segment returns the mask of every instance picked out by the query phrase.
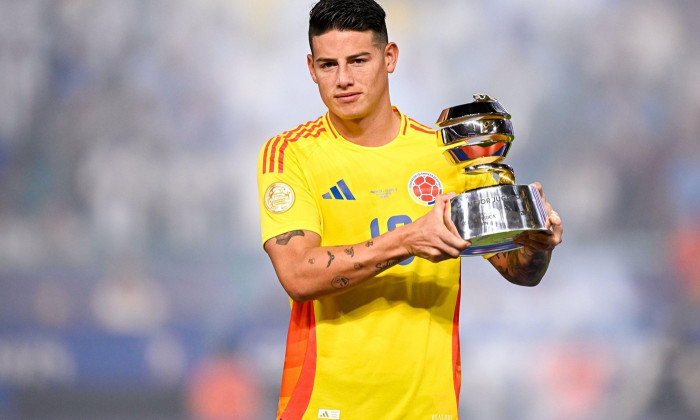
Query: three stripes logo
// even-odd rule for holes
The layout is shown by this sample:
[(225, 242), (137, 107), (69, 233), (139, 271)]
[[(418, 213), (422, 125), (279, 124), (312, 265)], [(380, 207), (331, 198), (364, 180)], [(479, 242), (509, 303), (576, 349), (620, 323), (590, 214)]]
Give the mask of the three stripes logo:
[(330, 192), (323, 194), (322, 197), (323, 199), (332, 200), (355, 200), (354, 196), (347, 185), (344, 180), (340, 179), (335, 186), (331, 187)]
[(334, 419), (339, 420), (340, 418), (340, 410), (323, 409), (319, 409), (317, 418), (322, 419)]

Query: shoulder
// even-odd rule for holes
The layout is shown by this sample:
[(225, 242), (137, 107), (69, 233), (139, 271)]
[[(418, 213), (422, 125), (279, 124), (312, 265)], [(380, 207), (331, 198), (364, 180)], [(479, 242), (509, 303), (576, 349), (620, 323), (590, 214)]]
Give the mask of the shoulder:
[(303, 145), (304, 140), (313, 140), (321, 137), (327, 132), (325, 121), (326, 117), (325, 115), (316, 119), (301, 124), (289, 130), (283, 132), (267, 140), (263, 145), (262, 150), (282, 144), (288, 144), (295, 143), (301, 140)]
[(263, 167), (263, 172), (272, 171), (276, 168), (284, 165), (285, 157), (295, 154), (304, 153), (304, 151), (319, 145), (321, 141), (331, 137), (330, 129), (326, 120), (328, 115), (324, 115), (316, 119), (301, 124), (289, 130), (283, 132), (267, 140), (262, 146), (259, 155), (259, 159), (260, 163)]
[(423, 124), (408, 116), (405, 116), (406, 120), (405, 131), (406, 129), (406, 134), (412, 133), (418, 135), (424, 134), (425, 135), (434, 136), (436, 132), (435, 129)]
[(421, 141), (434, 141), (436, 133), (436, 130), (425, 124), (424, 124), (409, 116), (400, 112), (398, 108), (394, 107), (394, 112), (398, 113), (401, 117), (401, 130), (399, 135), (410, 139)]

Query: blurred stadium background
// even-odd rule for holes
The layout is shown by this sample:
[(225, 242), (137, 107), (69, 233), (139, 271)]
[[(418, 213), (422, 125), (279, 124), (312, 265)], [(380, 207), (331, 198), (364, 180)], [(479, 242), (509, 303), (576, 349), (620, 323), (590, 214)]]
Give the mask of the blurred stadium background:
[[(312, 1), (226, 0), (0, 0), (0, 420), (63, 420), (72, 419), (217, 420), (274, 418), (290, 306), (260, 245), (254, 168), (259, 148), (267, 138), (325, 112), (305, 68), (307, 15)], [(485, 92), (498, 98), (512, 115), (517, 137), (508, 159), (522, 183), (539, 180), (565, 222), (565, 237), (541, 286), (530, 290), (505, 283), (483, 260), (464, 260), (461, 319), (463, 375), (461, 417), (481, 420), (700, 419), (700, 264), (700, 3), (696, 0), (628, 0), (473, 2), (452, 0), (440, 2), (384, 0), (391, 38), (400, 46), (399, 68), (391, 78), (394, 103), (406, 114), (431, 125), (444, 107), (471, 101), (472, 93)]]

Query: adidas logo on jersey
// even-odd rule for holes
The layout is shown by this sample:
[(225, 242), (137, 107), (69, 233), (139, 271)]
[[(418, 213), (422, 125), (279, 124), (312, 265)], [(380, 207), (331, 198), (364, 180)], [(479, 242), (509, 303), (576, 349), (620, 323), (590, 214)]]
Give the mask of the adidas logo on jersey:
[(355, 200), (354, 196), (351, 192), (345, 181), (340, 179), (335, 186), (331, 187), (330, 192), (323, 194), (322, 197), (324, 199), (333, 200), (331, 199), (340, 200)]
[(318, 418), (321, 419), (340, 419), (340, 410), (323, 409), (319, 409), (318, 414)]

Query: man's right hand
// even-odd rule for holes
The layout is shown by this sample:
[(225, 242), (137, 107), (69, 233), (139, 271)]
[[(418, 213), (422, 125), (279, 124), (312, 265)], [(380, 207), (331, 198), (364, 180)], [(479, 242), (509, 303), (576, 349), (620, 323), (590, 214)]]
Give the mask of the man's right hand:
[(400, 228), (406, 236), (403, 242), (408, 253), (433, 262), (437, 262), (458, 257), (463, 250), (469, 247), (471, 243), (461, 238), (450, 216), (451, 210), (450, 199), (455, 196), (455, 192), (437, 196), (432, 210), (415, 221)]

